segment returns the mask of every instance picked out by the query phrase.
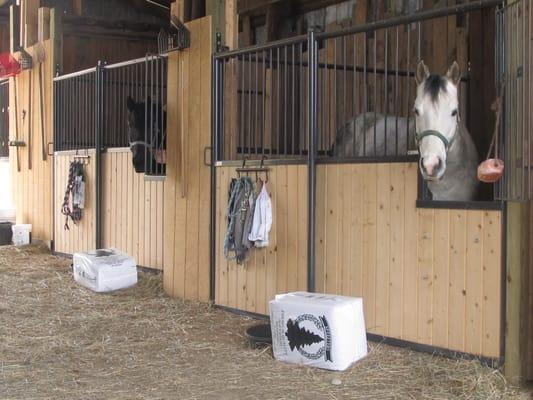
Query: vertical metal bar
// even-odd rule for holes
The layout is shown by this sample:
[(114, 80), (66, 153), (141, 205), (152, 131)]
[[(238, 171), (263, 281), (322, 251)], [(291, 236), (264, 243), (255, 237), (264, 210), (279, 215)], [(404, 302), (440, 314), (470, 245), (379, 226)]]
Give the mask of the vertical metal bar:
[(377, 36), (378, 32), (374, 30), (373, 51), (374, 57), (373, 61), (374, 67), (374, 96), (373, 100), (374, 112), (374, 121), (373, 125), (374, 129), (373, 145), (374, 151), (374, 156), (378, 155), (376, 154), (377, 133), (377, 126), (376, 122), (377, 118), (377, 65)]
[(309, 292), (315, 292), (315, 220), (316, 186), (316, 150), (317, 116), (317, 71), (318, 67), (317, 56), (317, 50), (315, 32), (311, 30), (308, 35), (309, 78), (308, 83), (309, 102), (308, 103), (308, 115), (309, 125), (308, 129), (309, 142), (308, 161), (307, 165), (308, 169), (308, 230), (307, 247), (308, 269), (307, 284)]
[(292, 78), (291, 85), (292, 89), (291, 92), (292, 104), (291, 111), (292, 109), (291, 118), (291, 150), (290, 154), (295, 154), (295, 117), (296, 119), (295, 110), (295, 70), (296, 66), (295, 53), (295, 44), (292, 44)]
[[(527, 15), (528, 25), (528, 32), (526, 37), (527, 47), (527, 86), (526, 84), (527, 92), (527, 105), (526, 110), (531, 110), (531, 0), (527, 0), (527, 11), (525, 15)], [(528, 111), (527, 126), (527, 160), (528, 158), (527, 167), (527, 200), (531, 200), (531, 130), (531, 117)]]
[[(410, 101), (411, 79), (410, 46), (411, 46), (410, 39), (411, 34), (410, 33), (411, 27), (409, 23), (407, 26), (407, 40), (406, 44), (407, 48), (407, 78), (406, 76), (407, 82), (406, 89), (407, 100), (406, 104), (407, 110), (406, 109), (407, 121), (407, 127), (406, 125), (407, 133), (407, 147), (409, 147), (410, 139), (410, 118), (411, 114), (410, 109)], [(416, 136), (416, 131), (415, 134)]]
[(244, 54), (240, 60), (238, 55), (237, 57), (237, 61), (240, 66), (240, 72), (242, 77), (240, 91), (240, 106), (241, 110), (240, 115), (240, 119), (239, 134), (240, 140), (241, 152), (243, 159), (245, 156), (245, 130), (244, 123), (245, 121), (244, 116), (245, 86), (245, 81), (244, 76), (245, 78), (244, 61)]
[(251, 157), (252, 153), (252, 54), (251, 51), (248, 55), (248, 81), (245, 90), (249, 91), (248, 92), (248, 157)]
[(367, 75), (367, 31), (364, 34), (364, 46), (363, 53), (364, 57), (363, 64), (363, 74), (364, 96), (364, 100), (363, 121), (363, 156), (366, 156), (366, 139), (367, 135), (366, 122), (366, 114), (368, 110)]
[(262, 88), (262, 119), (263, 123), (261, 125), (261, 140), (262, 156), (266, 155), (265, 154), (265, 125), (266, 121), (265, 114), (265, 110), (266, 84), (266, 75), (267, 75), (265, 59), (266, 59), (267, 55), (266, 51), (262, 51), (262, 79), (263, 83)]
[(103, 62), (99, 60), (96, 69), (96, 84), (95, 107), (95, 200), (95, 246), (97, 249), (101, 248), (101, 225), (102, 221), (101, 206), (101, 187), (102, 173), (101, 169), (102, 129), (102, 114), (104, 107), (103, 102), (104, 98), (103, 94), (104, 76), (105, 71)]
[[(343, 110), (341, 127), (345, 126), (346, 122), (346, 118), (347, 92), (347, 56), (346, 49), (347, 45), (346, 40), (346, 36), (342, 36), (343, 58), (343, 83), (342, 81), (343, 87)], [(334, 141), (336, 139), (334, 136)], [(344, 150), (345, 154), (347, 152)], [(336, 135), (337, 129), (335, 135)]]
[[(395, 87), (394, 92), (395, 100), (394, 98), (395, 108), (395, 155), (397, 156), (399, 155), (398, 148), (398, 126), (399, 114), (398, 103), (399, 101), (398, 96), (398, 92), (399, 86), (398, 88), (399, 72), (399, 28), (400, 27), (396, 26), (396, 30), (395, 57), (396, 61), (395, 66), (396, 73), (395, 74)], [(409, 145), (407, 144), (406, 150), (408, 150)]]
[(254, 97), (255, 101), (254, 124), (254, 153), (258, 157), (259, 153), (258, 148), (259, 124), (258, 104), (259, 102), (259, 77), (258, 73), (259, 59), (258, 52), (255, 52), (255, 95)]
[(321, 134), (319, 147), (321, 150), (326, 148), (327, 137), (329, 138), (329, 119), (330, 104), (331, 96), (329, 92), (329, 61), (328, 46), (329, 39), (324, 40), (324, 58), (325, 56), (323, 72), (324, 80), (324, 90), (322, 96), (323, 111), (322, 113), (324, 130)]
[[(355, 129), (355, 119), (357, 116), (357, 81), (358, 77), (357, 72), (357, 36), (355, 33), (353, 36), (353, 67), (354, 65), (353, 72), (353, 113), (352, 117), (354, 120), (353, 125), (354, 123), (354, 131)], [(356, 142), (355, 137), (352, 141), (352, 151), (351, 156), (355, 158), (356, 152)]]
[(273, 115), (273, 92), (274, 88), (273, 79), (274, 75), (273, 66), (273, 53), (272, 48), (269, 51), (269, 61), (271, 73), (269, 96), (270, 100), (269, 109), (270, 110), (269, 115), (270, 122), (269, 126), (270, 130), (270, 154), (272, 158), (274, 146), (273, 142), (274, 138)]
[(329, 132), (328, 141), (325, 148), (329, 148), (332, 142), (332, 135), (334, 140), (337, 128), (338, 111), (337, 108), (337, 36), (334, 39), (334, 59), (333, 72), (334, 76), (333, 77), (333, 92), (334, 90), (333, 99), (334, 103), (332, 116), (333, 120), (333, 129)]
[[(298, 107), (300, 119), (298, 133), (300, 140), (302, 139), (302, 135), (299, 133), (304, 130), (307, 119), (306, 118), (305, 107), (300, 106), (305, 104), (304, 93), (304, 88), (305, 70), (303, 64), (303, 44), (301, 41), (299, 44), (299, 72), (300, 78), (298, 82), (299, 86), (299, 107)], [(307, 147), (306, 140), (307, 135), (303, 135), (303, 143), (300, 144), (298, 155), (302, 155), (304, 151)]]
[(280, 88), (281, 80), (280, 57), (280, 49), (281, 48), (277, 47), (277, 95), (276, 99), (277, 105), (277, 113), (278, 119), (277, 117), (276, 122), (277, 128), (276, 133), (277, 153), (279, 157), (281, 154), (281, 144), (280, 146), (281, 139), (280, 135), (281, 129), (281, 123), (280, 119), (281, 113), (281, 86)]
[(387, 147), (388, 133), (387, 129), (388, 109), (388, 28), (385, 29), (384, 63), (384, 152), (383, 156), (387, 156)]
[(288, 71), (287, 60), (288, 57), (287, 52), (287, 46), (284, 46), (285, 54), (283, 57), (285, 61), (285, 66), (283, 69), (283, 100), (284, 104), (283, 111), (283, 156), (286, 156), (288, 153), (287, 148), (288, 150), (287, 139), (287, 116), (289, 112), (287, 105), (287, 77), (289, 70)]

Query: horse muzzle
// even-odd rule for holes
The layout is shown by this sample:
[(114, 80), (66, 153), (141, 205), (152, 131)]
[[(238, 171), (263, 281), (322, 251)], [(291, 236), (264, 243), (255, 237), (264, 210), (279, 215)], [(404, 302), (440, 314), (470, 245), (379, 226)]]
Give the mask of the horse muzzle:
[(435, 160), (426, 160), (421, 157), (419, 161), (419, 166), (423, 179), (429, 181), (437, 181), (441, 180), (445, 172), (446, 168), (445, 164), (440, 157), (434, 156)]

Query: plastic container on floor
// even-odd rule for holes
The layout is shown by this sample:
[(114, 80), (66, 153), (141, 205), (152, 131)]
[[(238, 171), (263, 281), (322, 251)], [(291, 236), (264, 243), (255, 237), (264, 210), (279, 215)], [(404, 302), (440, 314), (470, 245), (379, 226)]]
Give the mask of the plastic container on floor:
[(74, 279), (80, 284), (96, 292), (108, 292), (133, 286), (137, 283), (137, 268), (135, 259), (130, 256), (115, 249), (102, 249), (94, 251), (75, 253), (73, 257), (73, 267)]
[(13, 235), (12, 240), (14, 245), (18, 246), (27, 245), (31, 243), (31, 236), (32, 224), (16, 224), (12, 225), (12, 229)]

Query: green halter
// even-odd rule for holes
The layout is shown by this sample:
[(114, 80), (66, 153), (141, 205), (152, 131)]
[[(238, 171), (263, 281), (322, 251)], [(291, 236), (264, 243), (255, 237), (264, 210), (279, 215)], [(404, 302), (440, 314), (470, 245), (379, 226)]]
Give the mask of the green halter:
[(417, 146), (419, 146), (419, 142), (425, 137), (430, 136), (434, 136), (440, 139), (444, 145), (446, 152), (451, 147), (456, 137), (459, 126), (459, 122), (460, 120), (458, 115), (457, 120), (455, 131), (451, 139), (449, 141), (441, 132), (434, 130), (425, 130), (420, 133), (416, 132), (415, 137)]

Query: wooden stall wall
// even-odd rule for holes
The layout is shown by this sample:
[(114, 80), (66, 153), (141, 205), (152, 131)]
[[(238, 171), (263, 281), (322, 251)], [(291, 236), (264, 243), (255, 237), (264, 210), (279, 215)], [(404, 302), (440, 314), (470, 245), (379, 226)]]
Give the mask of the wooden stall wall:
[[(10, 168), (13, 202), (16, 207), (16, 223), (32, 223), (32, 237), (49, 242), (52, 238), (52, 223), (53, 219), (52, 202), (52, 168), (53, 158), (48, 156), (43, 161), (42, 156), (43, 142), (41, 138), (39, 84), (38, 64), (33, 47), (26, 50), (33, 56), (33, 69), (24, 71), (15, 78), (10, 79), (10, 140), (16, 140), (18, 131), (18, 139), (25, 142), (27, 146), (18, 149), (10, 148)], [(47, 39), (44, 43), (45, 55), (45, 60), (42, 65), (43, 81), (44, 115), (44, 145), (47, 150), (47, 144), (52, 141), (52, 92), (53, 62), (54, 58), (52, 41)], [(20, 172), (17, 167), (17, 152), (19, 158)], [(16, 97), (15, 94), (15, 83), (16, 78)], [(31, 158), (31, 170), (29, 162)]]
[(167, 156), (164, 207), (165, 222), (164, 231), (164, 284), (165, 292), (172, 296), (205, 301), (209, 299), (209, 282), (210, 167), (204, 164), (204, 148), (211, 146), (211, 58), (212, 42), (211, 17), (206, 17), (186, 23), (191, 35), (191, 47), (183, 51), (170, 53), (168, 63), (168, 91), (167, 112)]
[(54, 155), (54, 197), (53, 204), (54, 226), (54, 251), (65, 254), (73, 254), (77, 252), (91, 250), (95, 249), (95, 200), (95, 177), (94, 150), (83, 151), (80, 154), (88, 154), (90, 157), (88, 163), (84, 166), (85, 180), (85, 197), (84, 208), (82, 212), (82, 219), (75, 225), (69, 218), (69, 230), (65, 229), (65, 217), (61, 212), (63, 201), (68, 180), (70, 162), (73, 161), (76, 152), (59, 152)]
[(234, 261), (229, 261), (224, 257), (223, 245), (227, 227), (227, 209), (229, 185), (232, 178), (236, 176), (235, 167), (217, 167), (216, 202), (217, 206), (216, 273), (216, 304), (259, 314), (268, 314), (268, 302), (274, 298), (275, 294), (307, 289), (307, 167), (303, 165), (273, 166), (269, 173), (268, 190), (271, 196), (273, 216), (273, 223), (269, 237), (269, 246), (261, 249), (254, 248), (250, 250), (250, 259), (240, 266)]
[(415, 204), (417, 191), (417, 166), (414, 162), (385, 164), (319, 165), (317, 173), (316, 265), (317, 273), (317, 291), (363, 297), (367, 330), (375, 334), (493, 358), (500, 357), (501, 268), (502, 218), (500, 211), (431, 209), (417, 209)]
[(136, 173), (133, 168), (131, 150), (127, 149), (109, 149), (102, 156), (102, 247), (114, 247), (125, 252), (135, 258), (138, 265), (161, 270), (163, 266), (163, 229), (164, 217), (163, 213), (164, 187), (164, 180), (146, 180), (144, 174)]

